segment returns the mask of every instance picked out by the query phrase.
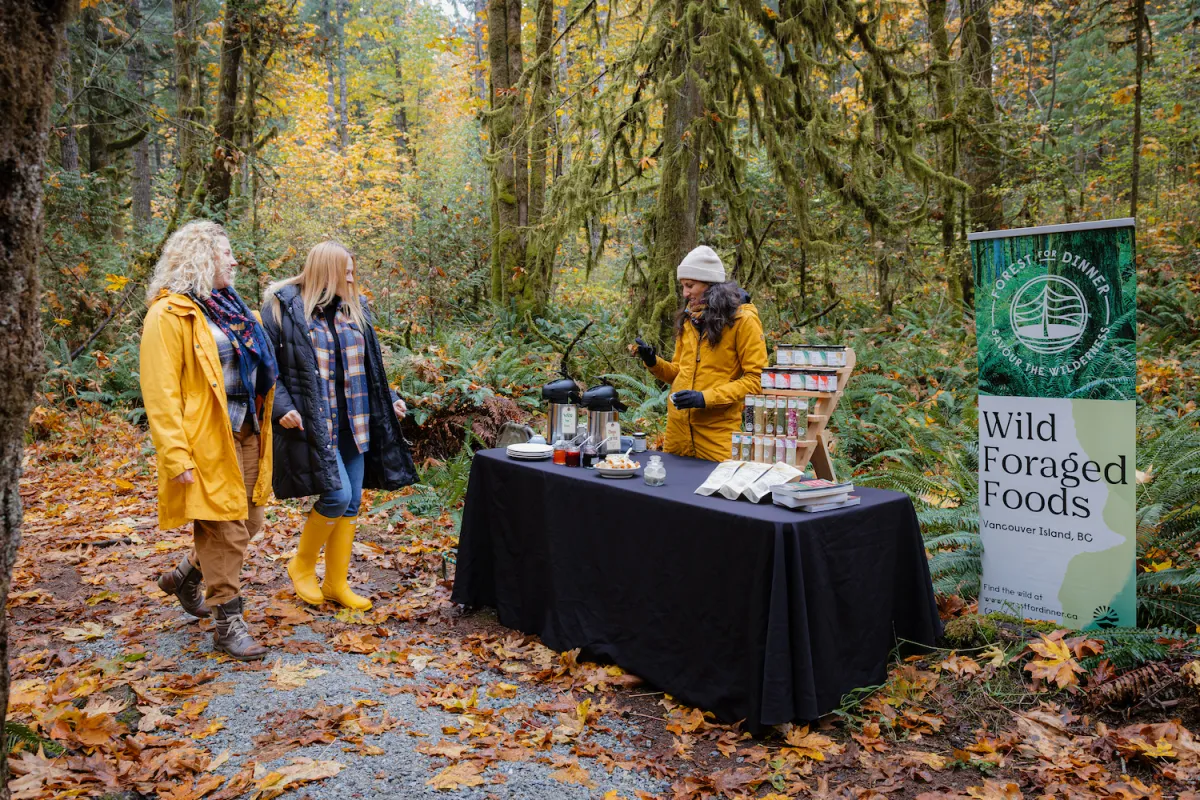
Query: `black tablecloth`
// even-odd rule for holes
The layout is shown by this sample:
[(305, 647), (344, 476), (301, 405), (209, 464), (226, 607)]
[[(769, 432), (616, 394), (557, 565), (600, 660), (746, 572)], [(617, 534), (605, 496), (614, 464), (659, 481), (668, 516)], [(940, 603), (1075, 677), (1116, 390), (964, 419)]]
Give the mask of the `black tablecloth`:
[(716, 464), (663, 454), (667, 485), (653, 489), (640, 479), (608, 480), (589, 470), (508, 459), (501, 448), (475, 454), (464, 511), (453, 600), (468, 605), (496, 606), (502, 625), (540, 636), (547, 646), (560, 651), (576, 648), (613, 662), (684, 701), (713, 712), (726, 721), (744, 719), (749, 730), (796, 720), (811, 720), (838, 707), (847, 691), (883, 682), (889, 654), (897, 639), (932, 645), (942, 631), (915, 512), (907, 495), (860, 487), (861, 506), (815, 514), (693, 494)]

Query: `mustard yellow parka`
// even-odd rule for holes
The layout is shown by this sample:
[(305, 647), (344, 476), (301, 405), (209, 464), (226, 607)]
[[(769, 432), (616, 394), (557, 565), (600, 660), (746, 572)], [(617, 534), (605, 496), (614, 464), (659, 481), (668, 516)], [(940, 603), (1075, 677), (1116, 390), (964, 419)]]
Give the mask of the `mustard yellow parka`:
[[(189, 297), (164, 291), (151, 303), (144, 324), (140, 348), (140, 383), (151, 436), (157, 454), (159, 527), (165, 531), (196, 520), (220, 521), (247, 519), (249, 511), (243, 479), (239, 470), (217, 345), (202, 311)], [(273, 388), (266, 399), (265, 420), (259, 439), (259, 473), (252, 497), (257, 505), (265, 504), (271, 493), (271, 405), (274, 394)], [(185, 485), (170, 480), (190, 468), (197, 482)]]
[(732, 434), (741, 429), (742, 410), (745, 397), (760, 390), (760, 374), (768, 363), (761, 321), (756, 306), (748, 303), (741, 306), (715, 347), (701, 340), (696, 326), (687, 321), (676, 340), (673, 359), (669, 362), (660, 357), (651, 372), (661, 380), (670, 383), (672, 393), (684, 390), (702, 391), (706, 408), (679, 410), (669, 401), (665, 449), (668, 453), (716, 461), (730, 459)]

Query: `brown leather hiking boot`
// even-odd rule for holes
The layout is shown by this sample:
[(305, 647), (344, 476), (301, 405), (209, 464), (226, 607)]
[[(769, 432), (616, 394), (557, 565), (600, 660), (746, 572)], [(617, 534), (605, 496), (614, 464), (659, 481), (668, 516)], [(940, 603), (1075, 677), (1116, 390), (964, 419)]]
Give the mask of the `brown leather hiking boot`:
[(247, 661), (262, 659), (268, 650), (256, 642), (251, 635), (243, 616), (243, 603), (241, 597), (236, 597), (222, 605), (216, 606), (215, 611), (214, 649), (225, 653), (238, 660)]
[(190, 562), (189, 556), (185, 556), (182, 562), (172, 571), (161, 575), (157, 580), (158, 587), (167, 594), (176, 596), (182, 608), (192, 616), (203, 618), (211, 616), (211, 610), (206, 604), (200, 586), (202, 575), (200, 568)]

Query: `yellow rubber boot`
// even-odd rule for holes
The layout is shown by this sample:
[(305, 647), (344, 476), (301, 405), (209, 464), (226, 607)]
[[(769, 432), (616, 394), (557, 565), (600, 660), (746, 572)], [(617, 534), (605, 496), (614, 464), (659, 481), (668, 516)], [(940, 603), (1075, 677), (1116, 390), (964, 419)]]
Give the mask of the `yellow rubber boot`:
[(316, 563), (321, 550), (329, 540), (338, 520), (325, 517), (313, 510), (309, 514), (300, 536), (296, 554), (287, 564), (287, 570), (297, 596), (305, 602), (314, 605), (320, 605), (324, 599), (316, 574)]
[(326, 567), (324, 580), (320, 588), (324, 597), (350, 609), (365, 611), (372, 608), (371, 601), (353, 592), (348, 585), (348, 573), (357, 522), (357, 517), (342, 517), (336, 521), (331, 535), (326, 545), (325, 561)]

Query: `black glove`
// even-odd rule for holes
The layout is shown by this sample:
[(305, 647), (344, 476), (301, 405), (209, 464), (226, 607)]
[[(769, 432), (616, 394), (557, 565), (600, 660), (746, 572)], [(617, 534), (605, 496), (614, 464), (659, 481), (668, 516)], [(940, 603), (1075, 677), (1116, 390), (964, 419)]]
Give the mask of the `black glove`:
[(647, 367), (651, 368), (655, 366), (657, 362), (656, 352), (654, 346), (643, 341), (640, 337), (636, 337), (635, 341), (637, 344), (637, 354), (643, 361)]
[(691, 390), (683, 390), (672, 395), (672, 400), (676, 408), (681, 410), (690, 409), (702, 409), (706, 407), (705, 399), (702, 392)]

